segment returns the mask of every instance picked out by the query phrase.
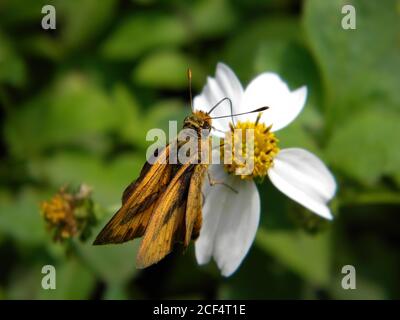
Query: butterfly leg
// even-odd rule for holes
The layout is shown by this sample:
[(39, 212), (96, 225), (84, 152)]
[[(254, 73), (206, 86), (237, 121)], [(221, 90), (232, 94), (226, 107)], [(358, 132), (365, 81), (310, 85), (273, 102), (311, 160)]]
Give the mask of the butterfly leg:
[(236, 190), (231, 186), (223, 181), (215, 180), (211, 177), (211, 175), (209, 171), (207, 171), (207, 174), (210, 186), (221, 185), (223, 185), (231, 190), (236, 193), (238, 193), (238, 191)]
[(206, 196), (204, 192), (202, 190), (201, 194), (202, 192), (202, 207), (203, 207), (206, 200)]

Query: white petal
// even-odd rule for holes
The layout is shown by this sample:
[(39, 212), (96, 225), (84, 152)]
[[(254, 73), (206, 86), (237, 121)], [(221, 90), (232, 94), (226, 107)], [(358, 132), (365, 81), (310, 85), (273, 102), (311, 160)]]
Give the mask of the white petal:
[[(290, 90), (286, 83), (275, 73), (263, 73), (252, 80), (245, 90), (243, 98), (240, 112), (246, 112), (261, 107), (266, 106), (270, 108), (264, 112), (261, 120), (268, 125), (272, 125), (272, 130), (276, 131), (286, 126), (294, 120), (301, 111), (305, 104), (307, 93), (307, 88), (304, 86), (292, 92)], [(243, 119), (247, 119), (254, 121), (258, 114), (250, 114), (243, 117)]]
[(321, 160), (311, 153), (305, 150), (297, 148), (288, 148), (280, 151), (274, 160), (274, 165), (270, 169), (268, 174), (271, 181), (280, 191), (289, 197), (315, 213), (327, 219), (333, 219), (332, 215), (326, 203), (334, 196), (336, 189), (336, 183), (331, 173)]
[[(232, 70), (224, 64), (218, 63), (216, 70), (216, 77), (214, 78), (208, 77), (207, 83), (203, 89), (201, 94), (194, 98), (194, 109), (209, 112), (211, 108), (224, 98), (227, 97), (232, 101), (232, 111), (228, 101), (226, 101), (213, 110), (211, 115), (214, 117), (221, 116), (228, 116), (238, 108), (241, 102), (243, 94), (243, 89), (239, 81)], [(220, 130), (227, 131), (229, 130), (229, 122), (231, 122), (230, 117), (226, 118), (213, 120), (213, 126)]]
[[(230, 195), (226, 191), (226, 187), (222, 185), (218, 185), (210, 186), (208, 178), (205, 178), (203, 187), (204, 201), (202, 212), (202, 225), (199, 238), (195, 241), (195, 251), (198, 264), (202, 265), (208, 263), (213, 254), (215, 238), (220, 218), (224, 211), (224, 206), (222, 205), (225, 201), (225, 197)], [(224, 170), (222, 165), (214, 164), (209, 166), (209, 171), (212, 179), (220, 181), (229, 181), (229, 176)]]
[(226, 65), (222, 63), (217, 63), (216, 79), (222, 88), (222, 90), (226, 96), (232, 100), (233, 108), (238, 109), (243, 95), (243, 88), (239, 80), (236, 76), (234, 72)]
[(205, 181), (205, 186), (204, 191), (206, 198), (203, 210), (203, 224), (200, 233), (200, 238), (195, 242), (196, 257), (199, 264), (205, 264), (213, 256), (223, 276), (229, 276), (237, 269), (248, 252), (254, 240), (259, 223), (260, 211), (260, 201), (258, 191), (253, 181), (245, 181), (225, 173), (222, 165), (211, 165), (209, 170), (212, 177), (215, 180), (223, 181), (235, 189), (238, 193), (234, 192), (226, 186), (222, 185), (209, 186), (208, 181)]
[(238, 178), (234, 178), (233, 188), (238, 191), (238, 195), (229, 190), (224, 191), (229, 195), (225, 198), (224, 211), (220, 218), (216, 235), (214, 251), (213, 255), (222, 275), (227, 277), (235, 272), (247, 254), (254, 240), (259, 223), (260, 213), (260, 200), (257, 188), (253, 181), (243, 181)]

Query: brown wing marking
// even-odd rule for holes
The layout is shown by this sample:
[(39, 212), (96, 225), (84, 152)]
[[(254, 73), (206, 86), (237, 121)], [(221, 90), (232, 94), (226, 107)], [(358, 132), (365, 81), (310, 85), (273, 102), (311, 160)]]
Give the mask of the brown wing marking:
[(166, 256), (172, 250), (175, 243), (184, 241), (185, 235), (185, 219), (186, 205), (192, 173), (195, 165), (188, 163), (182, 166), (171, 181), (167, 189), (157, 201), (153, 214), (144, 235), (137, 257), (137, 268), (144, 268), (156, 263)]
[(185, 235), (184, 246), (187, 247), (191, 239), (196, 239), (199, 235), (200, 230), (202, 222), (202, 187), (205, 174), (207, 171), (208, 165), (200, 164), (195, 167), (191, 180), (188, 194), (188, 198), (186, 207), (185, 222)]
[(168, 163), (169, 149), (168, 145), (164, 150), (160, 152), (160, 155), (153, 165), (146, 162), (138, 179), (127, 187), (123, 193), (122, 202), (122, 206), (102, 230), (97, 237), (93, 244), (97, 245), (111, 243), (120, 243), (125, 242), (137, 237), (141, 237), (144, 233), (150, 220), (156, 201), (165, 190), (172, 178), (173, 172), (173, 166), (168, 164), (162, 160), (164, 156)]

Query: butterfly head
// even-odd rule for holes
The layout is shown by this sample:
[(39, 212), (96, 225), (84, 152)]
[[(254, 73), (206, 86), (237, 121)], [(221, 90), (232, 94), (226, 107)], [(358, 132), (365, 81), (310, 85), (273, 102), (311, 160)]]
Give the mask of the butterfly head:
[(184, 128), (190, 128), (195, 130), (198, 131), (202, 129), (206, 130), (210, 130), (212, 121), (210, 116), (206, 113), (202, 111), (195, 111), (195, 112), (185, 118), (184, 123)]

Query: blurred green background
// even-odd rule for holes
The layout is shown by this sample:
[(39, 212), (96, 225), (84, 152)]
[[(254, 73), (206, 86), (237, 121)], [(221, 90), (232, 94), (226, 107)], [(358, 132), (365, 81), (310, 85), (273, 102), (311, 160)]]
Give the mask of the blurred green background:
[[(0, 0), (0, 108), (1, 120), (0, 221), (0, 299), (65, 299), (206, 298), (381, 299), (400, 298), (400, 153), (399, 149), (400, 93), (400, 0), (321, 1), (233, 0), (160, 1), (152, 0), (62, 0), (56, 1)], [(145, 158), (147, 130), (154, 127), (168, 128), (168, 120), (181, 120), (189, 113), (186, 70), (190, 66), (193, 71), (195, 94), (200, 91), (208, 75), (213, 75), (218, 60), (230, 65), (244, 84), (260, 72), (277, 71), (293, 89), (305, 84), (309, 89), (307, 105), (298, 120), (278, 135), (282, 147), (294, 146), (307, 148), (324, 159), (336, 176), (339, 188), (332, 206), (336, 219), (330, 223), (320, 220), (276, 191), (267, 180), (260, 187), (262, 202), (261, 224), (255, 243), (240, 269), (229, 279), (222, 278), (213, 263), (203, 267), (196, 266), (193, 246), (184, 254), (177, 251), (157, 265), (145, 270), (135, 270), (135, 258), (138, 241), (116, 246), (94, 247), (89, 243), (74, 242), (74, 254), (66, 254), (65, 244), (54, 244), (39, 213), (39, 202), (50, 198), (65, 183), (76, 186), (83, 182), (93, 187), (93, 195), (100, 221), (97, 230), (102, 227), (118, 207), (123, 189), (137, 176)], [(41, 289), (41, 267), (51, 263), (57, 268), (57, 290)], [(42, 7), (46, 3), (56, 7), (57, 30), (41, 29)], [(343, 290), (341, 268), (346, 264), (354, 265), (357, 273), (357, 290)], [(341, 8), (346, 3), (356, 7), (357, 30), (343, 30)]]

